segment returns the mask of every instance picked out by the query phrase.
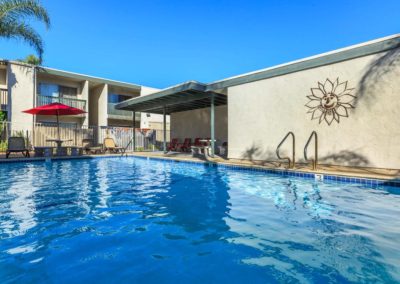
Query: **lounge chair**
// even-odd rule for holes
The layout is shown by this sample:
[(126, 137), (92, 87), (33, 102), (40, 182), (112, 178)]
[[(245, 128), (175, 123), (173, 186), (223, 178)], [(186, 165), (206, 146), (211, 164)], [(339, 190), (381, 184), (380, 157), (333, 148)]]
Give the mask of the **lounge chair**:
[(30, 153), (25, 144), (25, 141), (23, 137), (9, 137), (8, 140), (8, 147), (6, 151), (6, 158), (8, 158), (11, 152), (21, 152), (24, 156), (25, 157), (30, 157)]
[(86, 138), (82, 140), (83, 148), (87, 155), (88, 154), (101, 154), (103, 153), (103, 149), (102, 145), (93, 146), (93, 139), (87, 138)]
[(117, 146), (113, 138), (105, 138), (103, 143), (104, 151), (115, 152), (113, 153), (123, 152), (125, 148)]
[(178, 138), (173, 138), (170, 143), (167, 149), (169, 151), (176, 151), (179, 143)]
[(188, 152), (190, 150), (191, 144), (191, 138), (185, 138), (183, 143), (178, 144), (177, 149), (177, 150), (185, 152)]

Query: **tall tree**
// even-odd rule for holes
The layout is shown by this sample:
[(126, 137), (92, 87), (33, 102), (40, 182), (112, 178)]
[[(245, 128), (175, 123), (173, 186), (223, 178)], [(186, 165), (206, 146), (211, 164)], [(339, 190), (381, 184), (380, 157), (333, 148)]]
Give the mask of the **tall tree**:
[(40, 61), (42, 61), (44, 46), (41, 36), (30, 26), (28, 21), (33, 18), (45, 24), (46, 28), (50, 28), (50, 19), (48, 13), (38, 0), (0, 0), (0, 37), (11, 39), (22, 39), (35, 49), (38, 54)]

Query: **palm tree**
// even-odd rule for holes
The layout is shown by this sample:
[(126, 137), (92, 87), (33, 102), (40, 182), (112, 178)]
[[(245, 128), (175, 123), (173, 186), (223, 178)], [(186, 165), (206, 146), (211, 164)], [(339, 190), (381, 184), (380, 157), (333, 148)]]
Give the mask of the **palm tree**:
[(50, 19), (46, 9), (42, 6), (38, 0), (0, 0), (0, 37), (11, 39), (22, 39), (35, 49), (38, 54), (40, 62), (42, 59), (44, 45), (41, 36), (31, 27), (27, 21), (29, 18), (33, 18), (44, 23), (47, 29), (50, 27)]
[(17, 61), (26, 63), (34, 65), (40, 65), (41, 63), (41, 59), (32, 54), (29, 55), (24, 58), (26, 59), (17, 59)]

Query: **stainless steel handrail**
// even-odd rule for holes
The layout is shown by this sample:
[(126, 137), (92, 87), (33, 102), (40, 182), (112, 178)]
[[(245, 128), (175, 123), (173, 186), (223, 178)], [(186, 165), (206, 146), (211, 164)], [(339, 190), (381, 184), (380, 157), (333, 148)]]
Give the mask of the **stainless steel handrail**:
[[(133, 136), (134, 137), (132, 137), (126, 146), (125, 146), (121, 155), (121, 157), (125, 155), (126, 156), (128, 156), (126, 152), (126, 151), (130, 145), (136, 137), (135, 132)], [(134, 150), (135, 152), (135, 149)]]
[[(310, 136), (304, 148), (304, 157), (306, 161), (311, 161), (312, 163), (312, 168), (313, 170), (317, 169), (318, 157), (318, 136), (316, 132), (317, 131), (313, 131)], [(307, 150), (310, 143), (313, 137), (315, 138), (315, 142), (314, 157), (313, 159), (308, 159), (307, 154)]]
[[(288, 167), (290, 168), (294, 168), (295, 164), (295, 137), (294, 133), (290, 131), (286, 135), (282, 140), (277, 147), (276, 152), (278, 159), (282, 159), (280, 160), (287, 159), (288, 161)], [(288, 157), (281, 157), (279, 153), (280, 148), (281, 146), (286, 140), (289, 136), (292, 136), (292, 160)]]

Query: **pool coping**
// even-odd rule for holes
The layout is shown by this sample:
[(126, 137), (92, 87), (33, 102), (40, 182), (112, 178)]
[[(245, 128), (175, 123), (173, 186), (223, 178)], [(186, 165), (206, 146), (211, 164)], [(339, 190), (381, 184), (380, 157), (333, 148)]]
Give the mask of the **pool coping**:
[(280, 175), (283, 176), (288, 176), (312, 179), (319, 181), (330, 181), (340, 183), (347, 183), (374, 186), (383, 185), (387, 186), (400, 187), (400, 179), (394, 178), (376, 178), (357, 176), (353, 176), (342, 174), (335, 174), (323, 172), (313, 172), (296, 169), (281, 169), (271, 168), (264, 166), (221, 162), (201, 160), (188, 160), (171, 157), (155, 156), (149, 156), (130, 154), (123, 156), (120, 154), (110, 154), (108, 155), (93, 155), (77, 156), (73, 157), (69, 156), (63, 157), (39, 157), (33, 158), (3, 159), (0, 160), (0, 164), (27, 162), (40, 162), (65, 160), (86, 159), (99, 159), (112, 158), (133, 157), (148, 160), (160, 160), (175, 163), (195, 164), (199, 165), (202, 164), (207, 166), (249, 171), (254, 171)]
[[(232, 169), (241, 170), (261, 172), (272, 174), (276, 174), (284, 176), (288, 176), (312, 179), (319, 181), (327, 181), (331, 181), (339, 183), (347, 183), (364, 185), (373, 186), (383, 185), (388, 186), (400, 187), (400, 180), (394, 179), (385, 179), (349, 176), (347, 175), (333, 174), (329, 174), (318, 172), (313, 172), (289, 169), (280, 169), (268, 168), (264, 166), (252, 165), (248, 165), (228, 163), (220, 162), (204, 161), (198, 160), (199, 161), (184, 160), (165, 157), (146, 156), (130, 155), (133, 157), (150, 160), (159, 160), (168, 161), (174, 163), (201, 164), (214, 167), (228, 168)], [(322, 180), (320, 178), (322, 175)]]

